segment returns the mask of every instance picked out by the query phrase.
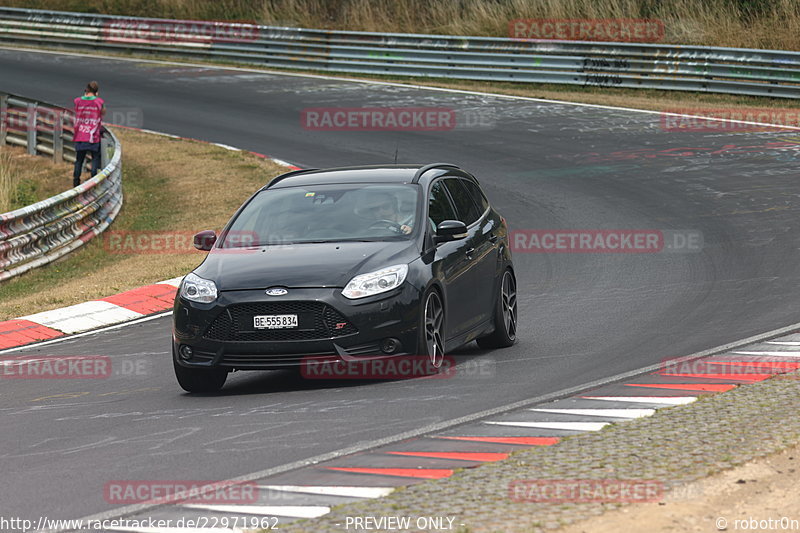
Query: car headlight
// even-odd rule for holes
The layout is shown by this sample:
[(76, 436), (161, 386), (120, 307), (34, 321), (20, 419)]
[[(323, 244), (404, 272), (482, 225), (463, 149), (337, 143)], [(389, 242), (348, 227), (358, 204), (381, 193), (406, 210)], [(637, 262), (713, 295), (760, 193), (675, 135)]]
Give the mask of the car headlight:
[(342, 292), (344, 296), (350, 299), (356, 299), (374, 295), (389, 291), (398, 287), (403, 283), (406, 278), (408, 270), (408, 264), (403, 264), (388, 267), (377, 271), (364, 274), (358, 275), (351, 279)]
[(183, 280), (180, 291), (181, 297), (191, 301), (203, 303), (210, 303), (217, 299), (217, 288), (214, 282), (200, 277), (193, 273), (189, 273)]

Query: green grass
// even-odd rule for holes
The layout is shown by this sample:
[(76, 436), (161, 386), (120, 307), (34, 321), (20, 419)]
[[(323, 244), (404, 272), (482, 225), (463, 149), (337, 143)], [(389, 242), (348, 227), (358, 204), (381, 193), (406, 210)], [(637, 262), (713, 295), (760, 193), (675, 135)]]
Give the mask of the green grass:
[(20, 208), (37, 202), (38, 201), (42, 200), (40, 190), (40, 184), (33, 179), (23, 178), (20, 181), (16, 189), (15, 200), (11, 206), (11, 210)]
[(25, 150), (19, 147), (4, 146), (0, 148), (0, 213), (11, 211), (37, 202), (59, 193), (71, 187), (71, 165), (65, 164), (56, 164), (48, 157), (39, 157), (28, 155)]

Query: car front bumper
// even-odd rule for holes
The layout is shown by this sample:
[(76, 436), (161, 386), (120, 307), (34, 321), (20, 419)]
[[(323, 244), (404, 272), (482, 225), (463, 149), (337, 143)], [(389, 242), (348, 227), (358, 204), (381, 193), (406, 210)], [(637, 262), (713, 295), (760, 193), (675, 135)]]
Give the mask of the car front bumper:
[[(267, 296), (264, 290), (222, 291), (214, 303), (202, 304), (176, 297), (173, 316), (173, 353), (177, 363), (186, 367), (222, 367), (230, 369), (274, 369), (300, 366), (311, 360), (334, 361), (390, 357), (418, 354), (418, 330), (420, 319), (420, 293), (407, 283), (397, 289), (377, 296), (354, 300), (343, 297), (339, 288), (296, 288), (281, 296)], [(253, 326), (252, 317), (259, 314), (299, 314), (298, 329), (256, 330)], [(400, 346), (390, 354), (382, 349), (387, 339), (394, 339)], [(190, 347), (192, 355), (188, 359), (181, 356)]]

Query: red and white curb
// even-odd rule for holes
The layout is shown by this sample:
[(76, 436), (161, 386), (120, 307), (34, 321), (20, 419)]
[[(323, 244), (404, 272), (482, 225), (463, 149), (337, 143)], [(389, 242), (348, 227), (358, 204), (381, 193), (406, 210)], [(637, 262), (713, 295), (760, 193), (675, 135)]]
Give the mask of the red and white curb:
[[(460, 468), (471, 468), (484, 463), (504, 460), (514, 451), (532, 447), (557, 445), (562, 438), (601, 429), (608, 426), (654, 415), (659, 410), (687, 405), (706, 395), (728, 391), (741, 385), (762, 381), (800, 368), (800, 333), (795, 332), (772, 340), (752, 342), (747, 345), (692, 359), (665, 360), (657, 369), (601, 385), (571, 396), (509, 411), (417, 437), (407, 438), (361, 451), (306, 464), (282, 473), (247, 476), (258, 488), (257, 501), (242, 505), (184, 504), (176, 503), (156, 508), (143, 509), (125, 515), (132, 519), (195, 520), (202, 516), (215, 517), (220, 521), (238, 516), (273, 517), (278, 525), (300, 519), (324, 516), (336, 505), (386, 496), (399, 487), (450, 477)], [(119, 531), (150, 532), (148, 528), (118, 528)], [(456, 528), (464, 526), (453, 516)], [(176, 533), (190, 530), (161, 529)], [(237, 529), (219, 529), (235, 533)]]
[(53, 310), (32, 314), (0, 323), (0, 349), (6, 349), (63, 336), (80, 333), (112, 325), (124, 323), (156, 313), (166, 311), (172, 308), (177, 288), (182, 278), (180, 277), (145, 286), (104, 298)]

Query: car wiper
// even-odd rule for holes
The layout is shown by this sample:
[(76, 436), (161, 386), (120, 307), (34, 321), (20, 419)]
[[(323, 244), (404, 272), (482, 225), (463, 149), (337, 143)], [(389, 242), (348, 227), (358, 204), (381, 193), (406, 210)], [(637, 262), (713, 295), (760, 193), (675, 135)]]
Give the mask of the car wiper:
[(369, 242), (367, 241), (362, 241), (358, 239), (327, 239), (325, 240), (303, 241), (298, 242), (298, 244), (316, 244), (329, 243), (352, 242)]
[(223, 246), (219, 248), (226, 250), (236, 250), (253, 249), (272, 246), (291, 245), (296, 243), (293, 242), (283, 242), (279, 243), (261, 243), (244, 246)]
[(384, 238), (368, 239), (333, 239), (317, 240), (301, 241), (281, 243), (277, 243), (258, 245), (259, 246), (271, 246), (293, 244), (317, 244), (351, 242), (381, 242), (389, 240), (390, 241), (398, 240), (397, 237), (403, 237), (391, 235)]

